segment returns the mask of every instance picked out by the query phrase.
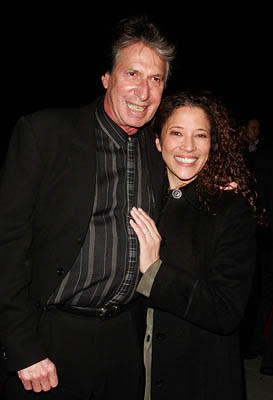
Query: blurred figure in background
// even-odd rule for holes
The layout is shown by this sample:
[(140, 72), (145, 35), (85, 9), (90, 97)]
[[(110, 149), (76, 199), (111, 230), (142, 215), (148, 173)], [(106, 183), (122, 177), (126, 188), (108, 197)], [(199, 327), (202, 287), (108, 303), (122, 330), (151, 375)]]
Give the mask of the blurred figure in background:
[(249, 358), (255, 358), (262, 355), (261, 373), (273, 375), (273, 323), (272, 319), (273, 297), (273, 232), (272, 228), (273, 190), (272, 180), (273, 174), (273, 164), (272, 160), (273, 146), (273, 139), (269, 136), (265, 136), (261, 130), (259, 120), (255, 118), (250, 118), (241, 131), (243, 143), (245, 144), (245, 153), (246, 161), (251, 169), (256, 179), (257, 191), (268, 216), (268, 226), (264, 228), (257, 227), (256, 234), (258, 247), (255, 273), (246, 314), (243, 322), (241, 326), (241, 344), (244, 357)]
[(241, 128), (241, 135), (243, 150), (249, 169), (253, 169), (254, 160), (258, 149), (260, 144), (260, 124), (259, 120), (255, 117), (251, 117), (242, 121)]
[(254, 171), (257, 181), (257, 190), (267, 211), (268, 219), (268, 225), (267, 229), (257, 230), (258, 247), (257, 272), (260, 276), (259, 280), (260, 284), (258, 307), (252, 338), (249, 345), (249, 350), (246, 356), (253, 357), (262, 354), (261, 373), (266, 374), (273, 375), (273, 321), (272, 317), (273, 305), (273, 183), (272, 185), (273, 169), (272, 155), (273, 149), (273, 142), (272, 138), (268, 138), (266, 145), (261, 148), (255, 158), (254, 167)]

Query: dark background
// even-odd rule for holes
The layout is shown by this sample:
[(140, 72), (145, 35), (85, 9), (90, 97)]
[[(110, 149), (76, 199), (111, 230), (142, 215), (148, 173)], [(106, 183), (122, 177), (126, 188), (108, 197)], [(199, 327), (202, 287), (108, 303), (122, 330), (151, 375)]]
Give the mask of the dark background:
[(4, 117), (6, 124), (1, 134), (1, 158), (4, 157), (13, 126), (19, 116), (47, 107), (77, 106), (89, 103), (98, 95), (103, 92), (100, 79), (105, 67), (105, 51), (111, 35), (111, 27), (120, 18), (145, 12), (153, 19), (176, 45), (178, 54), (174, 71), (168, 84), (167, 93), (179, 88), (211, 90), (224, 101), (236, 118), (252, 115), (260, 120), (263, 136), (269, 137), (269, 118), (271, 114), (270, 67), (269, 62), (272, 45), (270, 39), (271, 31), (269, 18), (270, 12), (265, 7), (253, 6), (246, 3), (246, 7), (239, 10), (238, 5), (224, 2), (214, 5), (207, 4), (201, 7), (197, 2), (189, 4), (181, 2), (175, 5), (171, 2), (150, 4), (146, 6), (131, 2), (124, 5), (113, 5), (100, 2), (93, 11), (91, 3), (79, 3), (69, 6), (65, 3), (40, 2), (28, 9), (26, 5), (11, 5), (3, 11), (2, 19), (6, 24), (2, 53), (4, 70), (2, 77), (4, 92)]

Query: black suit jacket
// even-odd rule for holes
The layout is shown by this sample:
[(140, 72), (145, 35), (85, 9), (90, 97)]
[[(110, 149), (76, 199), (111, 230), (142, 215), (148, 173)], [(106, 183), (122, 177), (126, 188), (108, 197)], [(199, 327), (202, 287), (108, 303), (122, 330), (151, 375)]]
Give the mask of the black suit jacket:
[[(1, 277), (0, 292), (0, 339), (5, 349), (8, 368), (12, 370), (19, 370), (35, 363), (47, 357), (42, 341), (37, 332), (37, 328), (41, 309), (53, 291), (59, 284), (72, 265), (79, 252), (88, 228), (93, 202), (96, 171), (96, 160), (94, 126), (94, 114), (97, 101), (84, 108), (45, 110), (20, 119), (17, 124), (11, 140), (0, 189), (0, 273)], [(162, 172), (160, 157), (155, 150), (154, 141), (149, 127), (145, 127), (145, 134), (147, 145), (147, 157), (156, 197), (160, 198)]]

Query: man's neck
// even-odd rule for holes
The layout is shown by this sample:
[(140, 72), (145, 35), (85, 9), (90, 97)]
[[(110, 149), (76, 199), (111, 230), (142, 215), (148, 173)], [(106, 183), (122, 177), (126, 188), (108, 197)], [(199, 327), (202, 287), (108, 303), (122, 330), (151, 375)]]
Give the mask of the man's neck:
[(113, 117), (110, 109), (106, 102), (104, 102), (104, 109), (106, 113), (112, 120), (113, 121), (125, 132), (129, 135), (132, 135), (134, 134), (139, 130), (133, 127), (126, 126), (126, 127), (121, 125), (117, 123)]

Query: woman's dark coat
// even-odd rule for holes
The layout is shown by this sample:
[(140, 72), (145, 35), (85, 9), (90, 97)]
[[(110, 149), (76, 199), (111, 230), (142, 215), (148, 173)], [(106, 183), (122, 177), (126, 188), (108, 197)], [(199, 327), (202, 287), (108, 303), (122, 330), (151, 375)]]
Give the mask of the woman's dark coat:
[(248, 298), (253, 270), (255, 254), (255, 246), (254, 237), (255, 223), (243, 198), (237, 194), (225, 191), (220, 199), (216, 201), (210, 213), (200, 209), (195, 190), (196, 182), (183, 188), (182, 198), (174, 199), (170, 195), (163, 211), (160, 226), (160, 232), (165, 242), (162, 248), (160, 257), (163, 262), (154, 280), (148, 302), (151, 307), (155, 308), (153, 334), (151, 391), (153, 400), (165, 399), (206, 400), (235, 400), (245, 398), (237, 331), (238, 325), (242, 318)]

